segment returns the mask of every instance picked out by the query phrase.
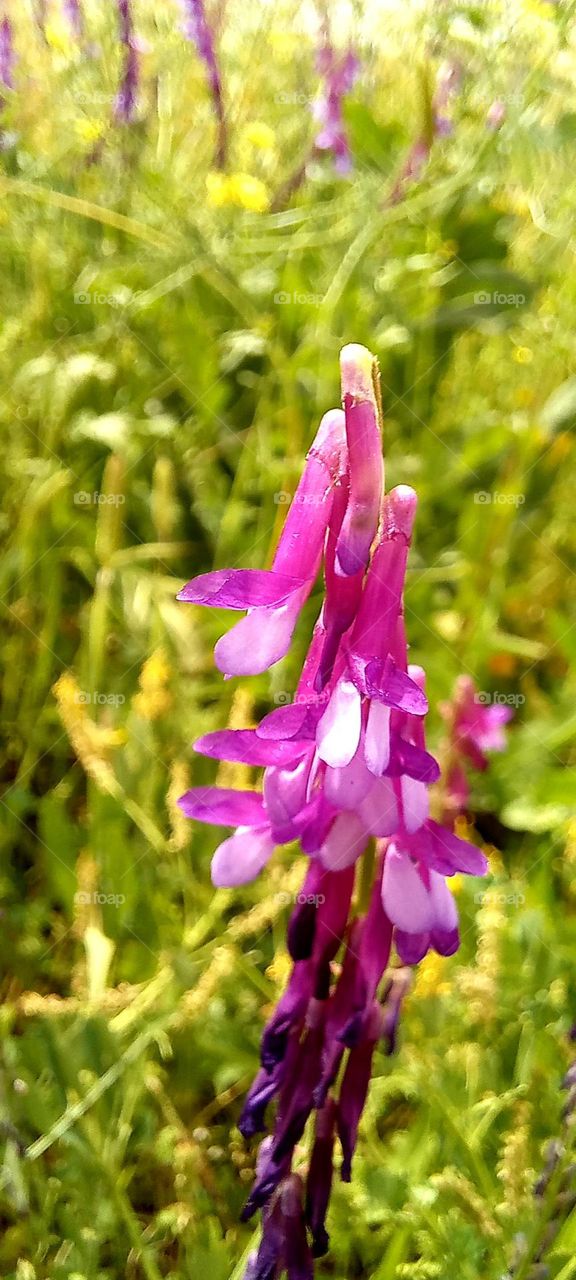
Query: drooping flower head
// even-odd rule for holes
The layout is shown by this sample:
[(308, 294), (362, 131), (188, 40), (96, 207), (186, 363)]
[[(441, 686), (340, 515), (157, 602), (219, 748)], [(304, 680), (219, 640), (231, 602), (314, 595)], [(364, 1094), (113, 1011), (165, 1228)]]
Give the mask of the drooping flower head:
[[(384, 494), (382, 419), (376, 361), (366, 349), (353, 343), (341, 351), (342, 408), (326, 413), (310, 450), (270, 570), (231, 569), (200, 575), (182, 588), (180, 600), (248, 612), (215, 646), (216, 663), (225, 676), (257, 674), (282, 659), (289, 649), (298, 616), (323, 567), (324, 596), (293, 703), (272, 709), (254, 729), (225, 729), (204, 735), (194, 746), (203, 755), (263, 768), (262, 791), (193, 787), (179, 801), (189, 818), (235, 829), (217, 848), (211, 866), (215, 886), (235, 886), (254, 878), (279, 846), (298, 840), (309, 861), (301, 897), (288, 923), (287, 945), (293, 964), (288, 984), (262, 1035), (261, 1063), (238, 1123), (247, 1140), (268, 1129), (268, 1114), (275, 1108), (270, 1134), (261, 1145), (256, 1174), (242, 1217), (262, 1211), (263, 1241), (249, 1264), (245, 1280), (271, 1280), (286, 1271), (290, 1280), (312, 1277), (312, 1258), (328, 1250), (326, 1222), (337, 1142), (342, 1150), (341, 1178), (348, 1181), (376, 1049), (394, 1050), (401, 1007), (409, 986), (409, 969), (431, 949), (449, 956), (459, 947), (458, 916), (448, 882), (456, 873), (483, 875), (487, 866), (482, 852), (430, 816), (429, 789), (441, 771), (426, 746), (425, 719), (428, 708), (424, 669), (409, 661), (404, 618), (404, 588), (417, 505), (415, 490), (403, 484)], [(457, 724), (465, 750), (478, 752), (494, 743), (498, 717), (480, 717), (463, 689)], [(306, 1186), (292, 1168), (294, 1152), (309, 1126), (313, 1134)]]

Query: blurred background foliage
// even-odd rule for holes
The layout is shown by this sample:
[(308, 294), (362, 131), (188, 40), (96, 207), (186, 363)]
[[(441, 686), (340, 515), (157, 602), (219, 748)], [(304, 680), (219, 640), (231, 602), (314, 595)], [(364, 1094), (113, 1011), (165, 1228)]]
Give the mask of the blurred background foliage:
[[(560, 1134), (574, 995), (575, 804), (574, 457), (576, 27), (571, 3), (373, 3), (330, 6), (335, 41), (356, 46), (361, 70), (344, 108), (354, 167), (339, 177), (329, 156), (312, 155), (318, 13), (296, 0), (211, 5), (224, 83), (229, 151), (226, 177), (214, 167), (216, 135), (204, 67), (180, 31), (178, 6), (141, 0), (133, 7), (141, 53), (137, 120), (124, 126), (111, 119), (121, 64), (115, 5), (86, 4), (84, 38), (75, 40), (55, 0), (40, 30), (36, 6), (8, 3), (18, 57), (13, 88), (2, 90), (0, 418), (4, 471), (2, 494), (2, 925), (0, 1274), (20, 1280), (239, 1279), (253, 1230), (237, 1223), (255, 1159), (234, 1128), (242, 1096), (256, 1066), (260, 1028), (285, 980), (287, 899), (301, 883), (303, 860), (285, 849), (254, 886), (214, 894), (208, 864), (219, 833), (185, 824), (174, 803), (187, 785), (214, 779), (214, 764), (192, 756), (191, 739), (224, 724), (245, 725), (270, 706), (290, 699), (319, 596), (306, 609), (294, 655), (258, 680), (224, 683), (213, 667), (212, 646), (229, 619), (174, 602), (184, 580), (215, 565), (267, 565), (320, 413), (338, 402), (338, 351), (344, 341), (362, 341), (378, 354), (382, 369), (388, 483), (413, 483), (421, 503), (409, 575), (407, 618), (413, 655), (429, 672), (431, 742), (442, 741), (439, 705), (463, 670), (487, 695), (515, 700), (509, 750), (474, 787), (476, 837), (490, 853), (491, 877), (459, 892), (464, 941), (457, 957), (424, 961), (409, 999), (398, 1055), (378, 1060), (352, 1186), (336, 1189), (331, 1252), (317, 1271), (336, 1280), (576, 1276), (576, 1216), (558, 1180), (545, 1200), (532, 1196), (547, 1142)], [(411, 148), (426, 130), (436, 76), (446, 62), (459, 70), (449, 133), (435, 138), (422, 171), (396, 188)], [(250, 771), (222, 764), (219, 781), (253, 782)]]

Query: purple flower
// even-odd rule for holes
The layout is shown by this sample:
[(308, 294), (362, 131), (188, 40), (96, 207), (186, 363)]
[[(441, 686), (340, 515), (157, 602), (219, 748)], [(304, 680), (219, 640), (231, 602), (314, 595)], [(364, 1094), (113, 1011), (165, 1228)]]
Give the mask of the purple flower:
[(477, 771), (485, 771), (490, 763), (486, 752), (500, 752), (506, 749), (505, 726), (515, 714), (509, 705), (486, 702), (486, 695), (479, 693), (473, 678), (464, 675), (457, 678), (451, 701), (441, 704), (439, 708), (449, 728), (448, 760), (446, 770), (446, 822), (454, 821), (455, 817), (467, 810), (470, 796), (470, 787), (465, 766), (471, 764)]
[(337, 54), (326, 32), (325, 41), (318, 52), (317, 69), (323, 81), (317, 98), (313, 106), (314, 119), (319, 127), (313, 143), (318, 151), (331, 151), (334, 160), (336, 171), (344, 175), (350, 171), (352, 163), (343, 117), (343, 99), (354, 85), (359, 69), (359, 60), (351, 47), (345, 54)]
[(83, 21), (80, 0), (63, 0), (63, 11), (73, 34), (79, 41), (83, 33)]
[[(223, 730), (204, 735), (194, 746), (204, 755), (264, 767), (262, 791), (194, 787), (179, 800), (189, 817), (235, 829), (217, 848), (211, 867), (215, 885), (238, 885), (258, 875), (277, 845), (298, 840), (309, 861), (305, 882), (288, 924), (287, 946), (293, 965), (289, 981), (262, 1035), (261, 1065), (245, 1102), (239, 1126), (247, 1139), (264, 1130), (271, 1112), (271, 1135), (261, 1146), (256, 1178), (243, 1212), (244, 1220), (261, 1208), (264, 1237), (246, 1272), (254, 1280), (276, 1279), (284, 1269), (295, 1280), (311, 1277), (312, 1259), (328, 1249), (326, 1224), (336, 1134), (343, 1152), (342, 1178), (348, 1181), (377, 1043), (394, 1052), (401, 1006), (409, 984), (408, 970), (389, 967), (393, 946), (403, 966), (417, 963), (430, 947), (447, 956), (458, 947), (458, 916), (447, 882), (456, 873), (483, 875), (487, 864), (481, 852), (430, 816), (429, 787), (439, 778), (439, 765), (426, 748), (425, 717), (428, 709), (423, 668), (408, 662), (403, 595), (417, 500), (413, 489), (401, 484), (384, 496), (379, 389), (374, 357), (353, 343), (341, 355), (343, 406), (324, 416), (286, 520), (271, 571), (220, 570), (194, 578), (179, 597), (197, 604), (248, 610), (247, 616), (215, 646), (216, 663), (226, 675), (262, 672), (287, 653), (297, 617), (323, 563), (326, 593), (292, 704), (273, 709), (253, 729)], [(463, 685), (456, 722), (462, 751), (476, 762), (501, 740), (502, 716), (486, 715)], [(292, 1173), (293, 1154), (314, 1111), (316, 1124), (303, 1208), (301, 1180)], [(361, 861), (363, 893), (353, 898), (357, 862)]]
[(248, 675), (263, 672), (286, 655), (300, 611), (312, 588), (319, 568), (335, 487), (338, 483), (344, 440), (344, 416), (339, 410), (325, 415), (307, 458), (306, 466), (290, 507), (273, 563), (271, 571), (243, 570), (220, 570), (197, 577), (187, 584), (178, 595), (178, 599), (198, 604), (248, 610), (247, 616), (219, 641), (215, 650), (216, 664), (225, 675)]
[(137, 94), (139, 74), (139, 61), (137, 43), (135, 38), (131, 5), (131, 0), (117, 0), (120, 36), (120, 41), (123, 48), (123, 70), (119, 88), (114, 103), (114, 114), (117, 121), (124, 123), (130, 123), (135, 119), (137, 110)]
[(0, 23), (0, 83), (7, 88), (13, 88), (14, 83), (13, 76), (13, 71), (16, 58), (14, 52), (12, 26), (9, 19), (6, 15)]
[(195, 44), (199, 56), (205, 65), (211, 94), (218, 125), (218, 138), (216, 162), (218, 168), (225, 167), (227, 147), (227, 135), (221, 76), (216, 55), (214, 35), (206, 14), (204, 0), (182, 0), (184, 19), (182, 29), (185, 36)]

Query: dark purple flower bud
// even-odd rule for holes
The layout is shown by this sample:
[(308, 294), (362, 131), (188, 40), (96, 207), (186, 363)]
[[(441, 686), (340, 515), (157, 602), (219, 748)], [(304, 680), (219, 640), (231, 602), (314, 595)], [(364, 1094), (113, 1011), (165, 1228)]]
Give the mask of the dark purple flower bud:
[(329, 1098), (322, 1109), (317, 1113), (314, 1145), (312, 1150), (306, 1187), (306, 1218), (312, 1234), (313, 1242), (313, 1255), (318, 1258), (328, 1252), (329, 1238), (325, 1225), (326, 1216), (331, 1190), (333, 1174), (333, 1154), (336, 1113), (337, 1109), (334, 1099)]
[(302, 1181), (298, 1175), (291, 1173), (280, 1189), (280, 1201), (284, 1220), (285, 1232), (284, 1258), (288, 1280), (313, 1280), (313, 1261), (307, 1238), (302, 1197), (303, 1189)]
[(374, 1004), (365, 1038), (350, 1051), (339, 1095), (338, 1110), (338, 1130), (342, 1147), (343, 1159), (341, 1174), (342, 1181), (349, 1182), (351, 1178), (351, 1164), (356, 1143), (359, 1123), (364, 1106), (370, 1081), (372, 1062), (375, 1046), (382, 1033), (383, 1020), (380, 1005)]
[(392, 971), (389, 985), (384, 995), (382, 1037), (386, 1042), (386, 1052), (391, 1055), (396, 1051), (398, 1027), (401, 1010), (403, 1002), (410, 989), (412, 979), (410, 969), (402, 967)]

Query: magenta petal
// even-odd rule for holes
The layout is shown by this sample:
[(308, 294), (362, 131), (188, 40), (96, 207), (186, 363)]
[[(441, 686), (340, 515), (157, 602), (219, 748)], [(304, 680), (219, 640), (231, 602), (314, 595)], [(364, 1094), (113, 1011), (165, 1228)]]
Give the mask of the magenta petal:
[(304, 740), (278, 741), (260, 738), (254, 729), (245, 730), (222, 730), (203, 735), (194, 745), (194, 750), (201, 754), (212, 758), (258, 766), (293, 766), (305, 753), (309, 748), (309, 744)]
[(343, 348), (340, 356), (342, 389), (349, 460), (350, 494), (337, 542), (336, 553), (337, 566), (343, 576), (352, 576), (364, 570), (368, 563), (371, 546), (377, 532), (383, 484), (383, 469), (381, 431), (377, 393), (377, 365), (374, 357), (367, 349), (358, 344), (349, 344)]
[(416, 933), (410, 933), (395, 929), (394, 940), (399, 957), (403, 964), (418, 964), (426, 954), (430, 946), (430, 932)]
[(178, 804), (187, 817), (201, 821), (218, 825), (233, 826), (245, 825), (256, 826), (265, 824), (267, 819), (262, 796), (256, 792), (213, 787), (197, 787), (191, 789), (178, 799)]
[(197, 576), (184, 586), (177, 596), (177, 600), (208, 606), (219, 607), (237, 610), (282, 604), (296, 590), (302, 586), (302, 581), (284, 574), (278, 574), (271, 571), (251, 569), (222, 569)]
[(303, 737), (313, 741), (315, 734), (315, 726), (325, 704), (320, 702), (316, 705), (311, 705), (300, 703), (279, 706), (265, 716), (257, 727), (256, 731), (258, 736), (267, 740), (282, 740)]
[(392, 658), (388, 657), (384, 660), (376, 658), (367, 663), (364, 673), (366, 692), (369, 696), (390, 706), (417, 716), (424, 716), (428, 710), (428, 702), (425, 694), (408, 674), (397, 667)]
[(431, 819), (426, 825), (427, 846), (423, 851), (423, 859), (429, 867), (445, 875), (451, 875), (457, 872), (480, 876), (484, 875), (488, 868), (487, 860), (483, 853), (473, 845), (457, 836), (452, 832)]
[(391, 774), (401, 773), (429, 785), (436, 782), (440, 776), (440, 769), (436, 760), (430, 753), (404, 740), (398, 735), (394, 735), (395, 768), (389, 770)]

